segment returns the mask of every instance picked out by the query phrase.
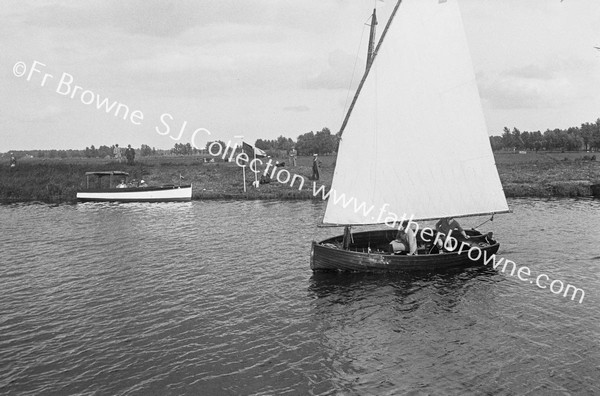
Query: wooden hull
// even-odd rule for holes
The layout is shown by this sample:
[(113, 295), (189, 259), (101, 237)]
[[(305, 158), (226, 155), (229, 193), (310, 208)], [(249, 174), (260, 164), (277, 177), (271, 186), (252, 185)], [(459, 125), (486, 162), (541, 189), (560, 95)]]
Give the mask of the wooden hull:
[(121, 188), (114, 188), (98, 190), (89, 190), (77, 192), (77, 200), (80, 202), (103, 202), (107, 201), (130, 202), (159, 202), (182, 201), (190, 201), (192, 196), (192, 185), (184, 185), (182, 186), (141, 187)]
[[(462, 253), (454, 252), (439, 254), (427, 254), (430, 246), (416, 255), (394, 255), (385, 252), (385, 248), (394, 237), (396, 230), (369, 231), (353, 234), (354, 242), (348, 251), (339, 247), (342, 236), (331, 238), (318, 243), (313, 241), (311, 252), (311, 270), (316, 271), (334, 271), (373, 272), (406, 272), (441, 270), (482, 264), (485, 258), (489, 258), (499, 250), (499, 243), (490, 239), (485, 240), (486, 236), (474, 231), (468, 231), (472, 236), (472, 240), (481, 252), (479, 260), (472, 260), (468, 254), (468, 248), (463, 249)], [(477, 258), (478, 252), (474, 250), (471, 254), (472, 258)]]

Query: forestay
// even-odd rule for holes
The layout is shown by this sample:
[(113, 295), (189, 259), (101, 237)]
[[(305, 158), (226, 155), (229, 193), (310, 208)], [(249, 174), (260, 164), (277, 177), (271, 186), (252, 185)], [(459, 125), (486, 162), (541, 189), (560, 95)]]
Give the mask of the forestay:
[[(378, 52), (343, 133), (332, 184), (336, 197), (345, 196), (336, 203), (331, 194), (322, 223), (349, 225), (383, 223), (389, 213), (422, 219), (506, 212), (508, 207), (494, 162), (459, 9), (456, 0), (404, 0), (401, 5)], [(364, 202), (363, 210), (354, 209)]]

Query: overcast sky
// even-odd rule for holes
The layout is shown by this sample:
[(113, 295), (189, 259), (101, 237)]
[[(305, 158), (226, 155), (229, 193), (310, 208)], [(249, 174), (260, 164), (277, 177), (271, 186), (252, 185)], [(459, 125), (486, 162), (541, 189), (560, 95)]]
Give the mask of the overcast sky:
[[(356, 82), (364, 68), (368, 29), (365, 24), (373, 7), (377, 3), (381, 31), (394, 2), (367, 0), (222, 0), (172, 1), (145, 0), (81, 1), (3, 1), (0, 11), (0, 151), (31, 149), (81, 149), (91, 145), (147, 145), (168, 149), (178, 142), (204, 146), (207, 140), (234, 140), (234, 136), (243, 135), (251, 143), (260, 138), (291, 137), (328, 127), (335, 133), (341, 125), (352, 79)], [(531, 131), (576, 126), (600, 118), (600, 51), (593, 47), (600, 46), (600, 0), (459, 0), (489, 132), (498, 136), (505, 126)], [(106, 99), (129, 107), (127, 119), (123, 119), (125, 108), (98, 111), (96, 101)], [(35, 61), (36, 69), (27, 80)], [(42, 86), (44, 74), (50, 75)]]

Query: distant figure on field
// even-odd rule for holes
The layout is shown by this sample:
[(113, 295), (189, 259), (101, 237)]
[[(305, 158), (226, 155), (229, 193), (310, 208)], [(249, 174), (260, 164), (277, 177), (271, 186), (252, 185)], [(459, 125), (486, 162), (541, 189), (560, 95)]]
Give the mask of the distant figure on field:
[(318, 160), (318, 155), (315, 153), (313, 156), (313, 161), (312, 170), (313, 168), (312, 180), (319, 180), (320, 176)]
[(295, 166), (296, 168), (296, 164), (297, 152), (295, 148), (296, 147), (292, 147), (289, 153), (290, 161), (290, 162), (294, 168)]
[(17, 162), (16, 158), (12, 152), (10, 154), (10, 168), (15, 168), (17, 163)]
[(115, 146), (113, 150), (114, 157), (117, 162), (119, 163), (123, 162), (122, 161), (121, 149), (118, 144), (115, 144)]
[(129, 143), (127, 150), (126, 148), (125, 155), (127, 160), (127, 164), (129, 165), (133, 165), (135, 156), (135, 151), (132, 147), (131, 149), (131, 145)]
[(121, 179), (120, 185), (119, 183), (116, 187), (117, 188), (127, 188), (127, 184), (125, 183), (125, 179)]

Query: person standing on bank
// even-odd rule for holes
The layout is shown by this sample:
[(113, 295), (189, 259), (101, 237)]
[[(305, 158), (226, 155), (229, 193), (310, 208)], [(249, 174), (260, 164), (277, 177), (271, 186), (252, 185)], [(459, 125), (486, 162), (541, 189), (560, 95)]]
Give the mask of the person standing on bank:
[(315, 153), (313, 156), (313, 163), (312, 167), (313, 171), (312, 180), (319, 180), (320, 176), (319, 172), (318, 155)]
[(115, 144), (113, 151), (114, 156), (115, 160), (119, 163), (123, 162), (122, 161), (121, 149), (118, 144)]
[(295, 166), (296, 168), (296, 164), (297, 152), (295, 148), (296, 147), (292, 147), (289, 153), (290, 161), (290, 162), (294, 168)]
[(10, 168), (15, 168), (17, 163), (17, 162), (16, 158), (12, 152), (10, 154)]
[(125, 155), (127, 160), (127, 164), (129, 165), (133, 165), (135, 156), (135, 151), (132, 147), (131, 149), (131, 145), (129, 143), (127, 150), (126, 148)]

